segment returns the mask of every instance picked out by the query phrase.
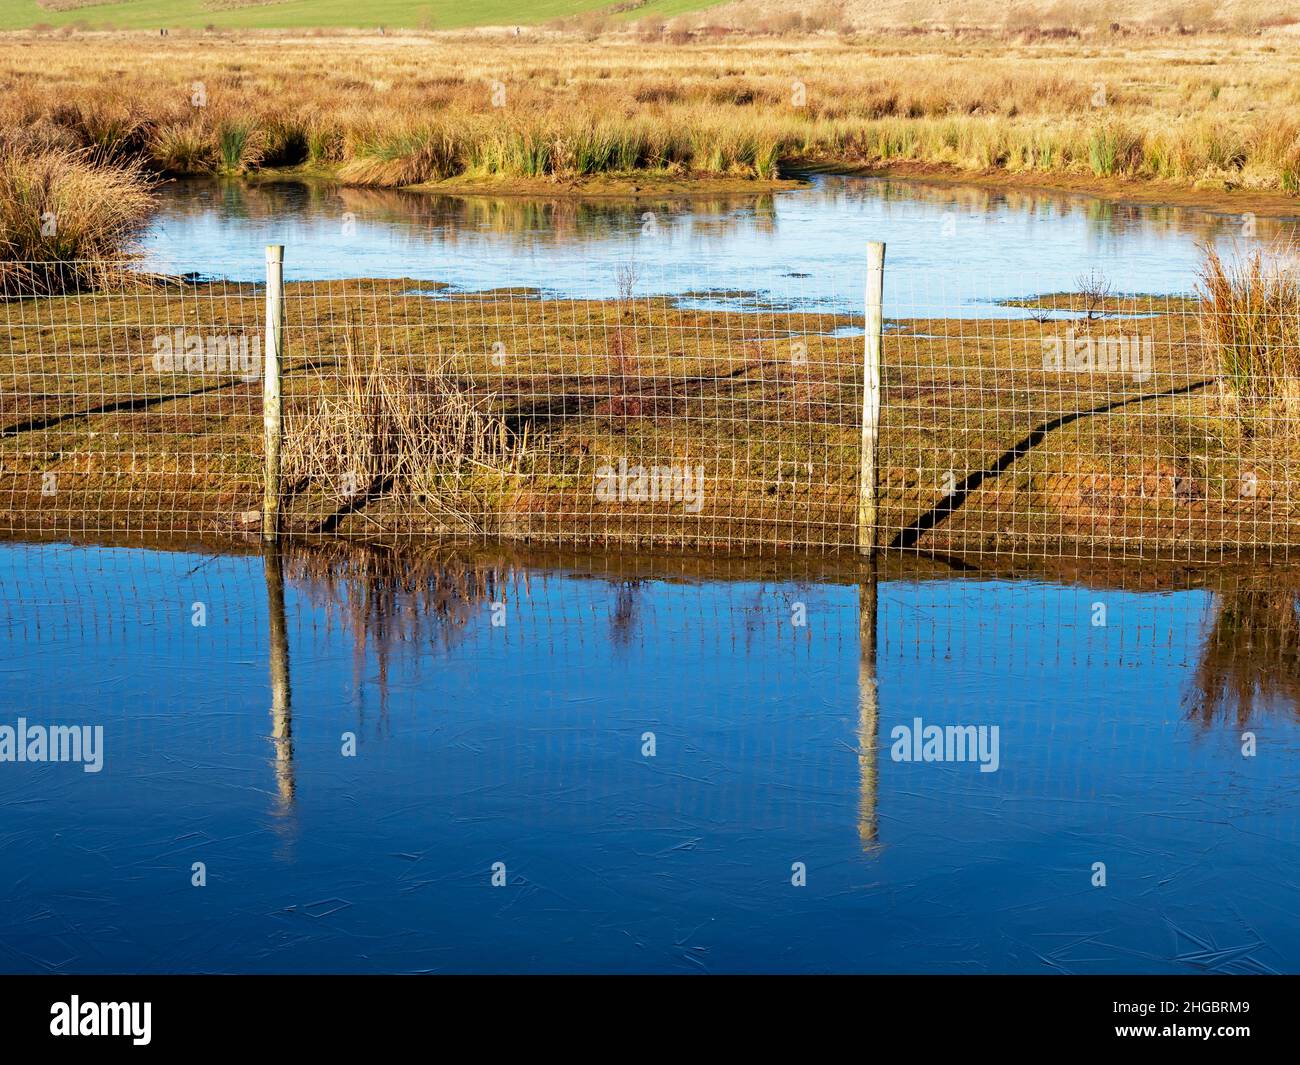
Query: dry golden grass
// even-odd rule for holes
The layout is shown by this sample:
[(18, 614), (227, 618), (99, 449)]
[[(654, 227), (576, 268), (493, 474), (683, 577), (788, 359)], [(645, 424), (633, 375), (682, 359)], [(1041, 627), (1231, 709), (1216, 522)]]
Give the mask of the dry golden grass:
[(1245, 258), (1225, 263), (1213, 248), (1209, 248), (1201, 273), (1201, 332), (1244, 424), (1253, 431), (1259, 418), (1271, 416), (1285, 423), (1300, 410), (1300, 263), (1294, 252), (1267, 253), (1257, 250)]
[(152, 180), (138, 161), (115, 165), (98, 165), (86, 152), (63, 149), (31, 151), (0, 140), (0, 290), (43, 294), (95, 287), (107, 272), (117, 270), (133, 239), (153, 208)]
[(997, 36), (930, 35), (693, 40), (685, 45), (627, 34), (588, 42), (583, 37), (462, 35), (352, 36), (222, 35), (144, 39), (126, 34), (62, 38), (13, 34), (0, 41), (0, 128), (19, 130), (36, 145), (91, 148), (108, 155), (142, 158), (171, 174), (306, 164), (363, 184), (402, 185), (460, 176), (548, 177), (559, 180), (633, 171), (766, 177), (799, 165), (882, 166), (920, 163), (953, 170), (1083, 176), (1103, 182), (1121, 177), (1219, 189), (1300, 191), (1300, 85), (1293, 76), (1300, 36), (1276, 33), (1261, 36), (1119, 37), (1031, 41)]

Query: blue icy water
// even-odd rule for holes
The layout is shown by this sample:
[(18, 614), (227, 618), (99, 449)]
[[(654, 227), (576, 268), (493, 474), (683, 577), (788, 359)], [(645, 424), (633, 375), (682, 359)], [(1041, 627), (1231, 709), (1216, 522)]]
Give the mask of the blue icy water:
[(1079, 289), (1079, 277), (1096, 270), (1119, 292), (1180, 293), (1193, 291), (1204, 243), (1227, 251), (1295, 239), (1297, 222), (1214, 213), (1192, 208), (1114, 203), (1088, 196), (863, 177), (816, 176), (805, 187), (771, 194), (640, 201), (462, 197), (298, 184), (183, 181), (165, 187), (162, 208), (144, 240), (149, 264), (246, 281), (264, 278), (264, 245), (284, 243), (287, 280), (404, 276), (446, 282), (459, 291), (531, 286), (562, 297), (608, 298), (616, 294), (618, 267), (634, 262), (640, 294), (732, 293), (738, 310), (756, 295), (779, 304), (855, 313), (861, 310), (867, 241), (886, 242), (885, 311), (892, 318), (1024, 313), (995, 307), (998, 299)]
[[(871, 599), (857, 584), (777, 576), (670, 577), (556, 562), (482, 566), (445, 560), (292, 555), (283, 561), (283, 626), (274, 567), (261, 558), (84, 547), (0, 546), (0, 723), (103, 725), (103, 768), (0, 761), (0, 970), (9, 972), (588, 971), (1180, 972), (1300, 970), (1296, 872), (1300, 867), (1300, 725), (1294, 700), (1295, 594), (1278, 587), (1130, 591), (1036, 580), (886, 576), (877, 588), (875, 651), (860, 615)], [(998, 765), (895, 760), (894, 729), (926, 724), (998, 727)], [(206, 866), (206, 886), (192, 886), (196, 861)]]

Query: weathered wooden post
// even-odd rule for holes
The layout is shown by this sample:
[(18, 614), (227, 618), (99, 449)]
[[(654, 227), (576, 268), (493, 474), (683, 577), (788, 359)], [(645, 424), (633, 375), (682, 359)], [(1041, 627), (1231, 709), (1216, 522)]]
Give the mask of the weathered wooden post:
[(268, 245), (266, 249), (265, 353), (263, 377), (263, 405), (265, 456), (264, 494), (262, 512), (262, 536), (264, 541), (277, 541), (280, 529), (280, 465), (282, 418), (283, 299), (283, 245)]
[(883, 322), (883, 279), (885, 244), (874, 242), (868, 244), (868, 266), (865, 295), (865, 333), (862, 437), (858, 526), (859, 552), (869, 557), (868, 571), (859, 586), (859, 626), (860, 648), (859, 673), (859, 756), (860, 786), (859, 837), (864, 850), (874, 850), (878, 845), (877, 798), (878, 779), (876, 746), (879, 718), (877, 671), (877, 632), (878, 598), (876, 547), (878, 469), (877, 464), (880, 414)]
[(858, 521), (858, 546), (861, 554), (874, 554), (877, 522), (877, 448), (879, 432), (883, 320), (883, 280), (885, 243), (871, 242), (868, 246), (868, 265), (865, 296), (865, 337), (862, 433)]

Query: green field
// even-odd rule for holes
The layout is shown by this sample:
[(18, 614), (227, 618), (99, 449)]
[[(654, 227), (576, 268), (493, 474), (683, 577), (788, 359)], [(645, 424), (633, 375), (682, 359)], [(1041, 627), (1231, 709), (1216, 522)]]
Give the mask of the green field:
[(86, 1), (77, 7), (67, 7), (79, 0), (53, 0), (49, 8), (32, 0), (0, 0), (0, 31), (43, 26), (83, 25), (94, 29), (195, 28), (214, 27), (226, 29), (372, 28), (451, 29), (478, 26), (530, 25), (591, 12), (608, 12), (612, 19), (666, 18), (715, 6), (722, 0), (651, 0), (631, 10), (614, 12), (615, 0), (479, 0), (471, 4), (458, 0), (372, 0), (362, 5), (353, 0), (131, 0)]

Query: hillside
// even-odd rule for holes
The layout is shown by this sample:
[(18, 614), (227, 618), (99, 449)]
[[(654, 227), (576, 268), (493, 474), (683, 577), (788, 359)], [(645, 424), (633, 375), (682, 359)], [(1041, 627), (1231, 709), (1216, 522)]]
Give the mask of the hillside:
[(484, 26), (528, 26), (568, 19), (585, 29), (615, 29), (638, 21), (679, 19), (682, 25), (781, 34), (801, 30), (943, 29), (1024, 30), (1088, 32), (1120, 26), (1127, 30), (1201, 31), (1210, 29), (1252, 32), (1300, 27), (1300, 0), (1105, 0), (1090, 4), (1077, 0), (817, 0), (795, 4), (785, 0), (479, 0), (471, 5), (455, 0), (374, 0), (361, 6), (353, 0), (0, 0), (0, 30), (75, 27), (86, 29), (214, 28), (219, 29), (456, 29)]
[(650, 17), (669, 18), (685, 12), (699, 12), (718, 5), (719, 0), (649, 0), (618, 3), (607, 0), (477, 0), (472, 5), (456, 0), (372, 0), (362, 5), (353, 0), (0, 0), (0, 30), (81, 25), (90, 28), (138, 29), (160, 27), (277, 29), (330, 28), (373, 28), (450, 29), (478, 26), (528, 25), (603, 12), (612, 20)]
[(1131, 30), (1260, 30), (1300, 24), (1300, 3), (1295, 0), (1100, 0), (1091, 4), (1078, 0), (823, 0), (793, 5), (783, 0), (735, 0), (710, 9), (704, 22), (737, 27), (780, 27), (792, 24), (796, 12), (816, 25), (844, 25), (861, 32), (873, 29), (978, 29), (1088, 31), (1120, 26)]

